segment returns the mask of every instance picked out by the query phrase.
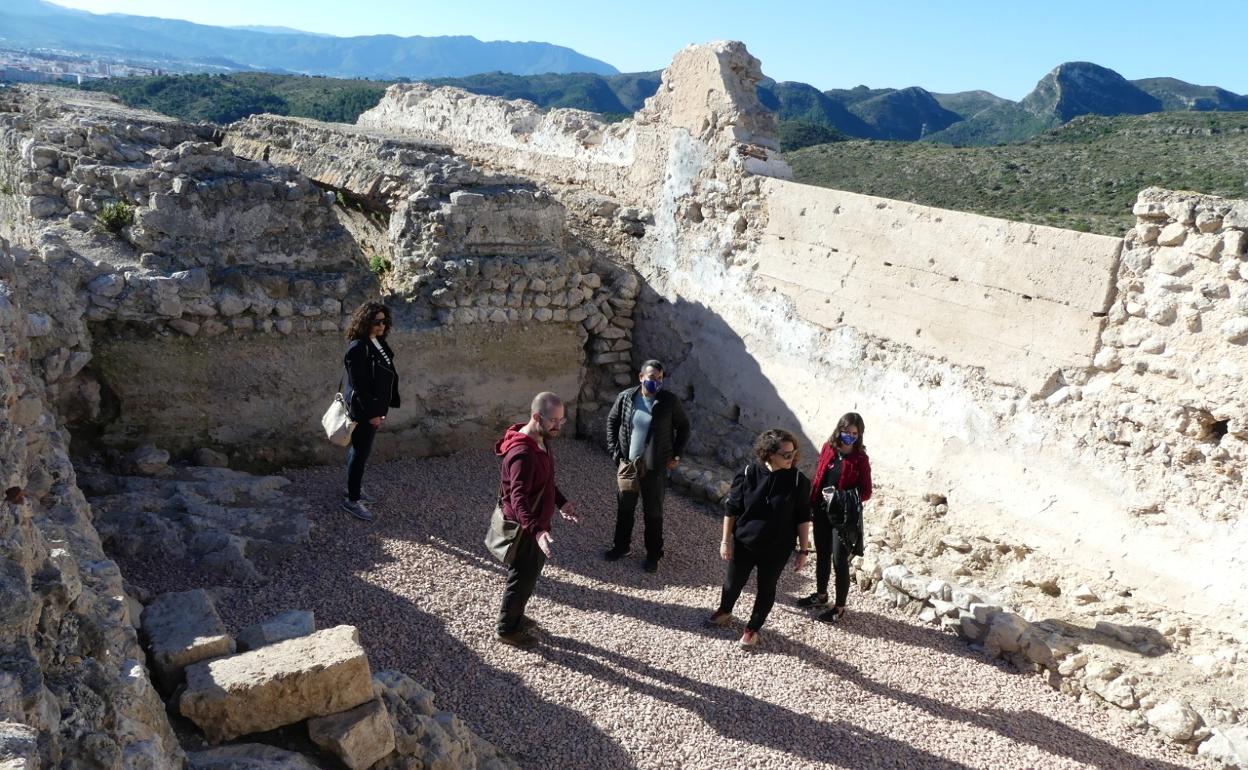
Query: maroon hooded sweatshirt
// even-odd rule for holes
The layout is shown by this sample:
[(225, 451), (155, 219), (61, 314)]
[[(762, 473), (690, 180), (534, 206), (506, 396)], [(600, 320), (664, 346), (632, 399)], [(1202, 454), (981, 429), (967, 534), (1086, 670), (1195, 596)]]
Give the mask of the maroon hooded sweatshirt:
[(523, 530), (535, 537), (542, 532), (550, 532), (554, 512), (567, 501), (555, 484), (553, 459), (548, 441), (544, 451), (534, 439), (521, 432), (526, 423), (518, 423), (508, 428), (504, 436), (497, 442), (495, 450), (500, 459), (500, 494), (505, 518), (520, 523)]

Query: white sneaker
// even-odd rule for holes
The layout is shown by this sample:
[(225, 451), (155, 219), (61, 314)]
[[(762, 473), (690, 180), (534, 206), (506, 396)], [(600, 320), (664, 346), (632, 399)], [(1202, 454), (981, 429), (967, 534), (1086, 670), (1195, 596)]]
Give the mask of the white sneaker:
[(756, 631), (747, 630), (743, 634), (739, 641), (739, 646), (745, 650), (752, 650), (758, 646), (760, 634)]
[(344, 499), (341, 506), (343, 510), (347, 512), (356, 518), (365, 521), (372, 521), (374, 517), (372, 512), (365, 506), (362, 500), (354, 502)]

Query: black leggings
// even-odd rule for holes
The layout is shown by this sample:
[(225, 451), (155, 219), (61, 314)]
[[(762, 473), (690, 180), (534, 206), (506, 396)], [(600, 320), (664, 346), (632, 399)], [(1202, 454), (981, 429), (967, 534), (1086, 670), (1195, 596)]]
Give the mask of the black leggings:
[(358, 501), (361, 495), (361, 485), (365, 467), (372, 448), (373, 443), (377, 430), (367, 419), (357, 423), (352, 432), (350, 447), (347, 454), (347, 465), (348, 499), (353, 502)]
[(731, 613), (752, 571), (757, 568), (757, 589), (755, 602), (747, 628), (753, 631), (761, 629), (774, 605), (778, 583), (791, 552), (791, 548), (769, 554), (758, 554), (734, 540), (732, 557), (721, 593), (720, 612)]
[(829, 579), (835, 567), (835, 606), (842, 607), (846, 604), (850, 580), (849, 564), (850, 560), (849, 550), (838, 532), (831, 527), (823, 514), (816, 512), (813, 518), (814, 541), (816, 552), (816, 592), (827, 595)]

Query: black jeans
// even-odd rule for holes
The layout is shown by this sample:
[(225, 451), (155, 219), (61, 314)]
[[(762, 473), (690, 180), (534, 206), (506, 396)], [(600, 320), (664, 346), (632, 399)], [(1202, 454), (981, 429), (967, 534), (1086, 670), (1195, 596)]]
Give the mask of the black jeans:
[(778, 583), (791, 552), (791, 548), (771, 553), (757, 553), (734, 541), (732, 556), (721, 593), (720, 612), (731, 613), (752, 571), (757, 568), (757, 590), (755, 602), (747, 628), (753, 631), (761, 629), (774, 605)]
[(835, 606), (841, 607), (845, 606), (849, 589), (850, 575), (849, 565), (850, 561), (849, 549), (838, 532), (831, 527), (823, 513), (815, 511), (813, 518), (813, 531), (816, 554), (816, 591), (821, 594), (827, 594), (830, 575), (835, 568)]
[(350, 447), (347, 454), (347, 475), (348, 499), (353, 502), (358, 501), (361, 495), (361, 485), (365, 467), (372, 448), (377, 429), (367, 419), (357, 423), (352, 432)]
[(509, 566), (496, 628), (498, 634), (510, 634), (517, 631), (524, 615), (526, 606), (534, 591), (538, 579), (546, 559), (535, 538), (526, 531), (521, 531), (515, 549), (513, 561)]
[(663, 506), (666, 484), (666, 469), (650, 469), (640, 479), (640, 492), (617, 492), (617, 521), (615, 531), (614, 545), (618, 548), (630, 548), (635, 519), (635, 511), (639, 496), (642, 504), (644, 521), (644, 536), (647, 558), (655, 560), (662, 558), (664, 551), (663, 528)]

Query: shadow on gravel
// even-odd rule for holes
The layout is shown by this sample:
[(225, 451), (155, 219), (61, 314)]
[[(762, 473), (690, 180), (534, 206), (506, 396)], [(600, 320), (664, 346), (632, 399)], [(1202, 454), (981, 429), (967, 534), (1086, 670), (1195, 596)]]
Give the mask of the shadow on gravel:
[[(552, 702), (530, 687), (516, 673), (486, 663), (480, 655), (446, 630), (444, 619), (419, 607), (420, 591), (410, 585), (391, 587), (369, 582), (369, 574), (399, 561), (388, 549), (385, 540), (408, 528), (394, 513), (382, 519), (390, 530), (364, 527), (343, 514), (317, 514), (311, 549), (287, 561), (281, 574), (267, 584), (231, 592), (218, 604), (229, 626), (236, 629), (286, 608), (314, 609), (318, 629), (346, 623), (357, 627), (374, 671), (400, 669), (435, 694), (436, 707), (454, 712), (478, 733), (515, 757), (522, 767), (571, 767), (575, 759), (549, 755), (546, 731), (550, 725), (576, 736), (582, 756), (593, 756), (598, 767), (626, 770), (636, 767), (634, 761), (617, 742), (597, 727), (585, 714)], [(496, 595), (491, 594), (483, 606), (468, 605), (463, 610), (483, 617), (483, 631), (491, 629)]]
[(924, 695), (897, 689), (868, 678), (852, 665), (798, 641), (786, 638), (775, 645), (803, 661), (857, 686), (866, 692), (895, 700), (945, 720), (962, 722), (997, 733), (1014, 741), (1030, 744), (1053, 755), (1065, 757), (1108, 770), (1118, 770), (1129, 767), (1144, 770), (1183, 770), (1181, 765), (1139, 757), (1108, 742), (1071, 728), (1063, 723), (1032, 711), (1010, 711), (995, 709), (971, 710)]
[[(603, 648), (571, 638), (547, 635), (537, 653), (558, 664), (600, 681), (629, 689), (696, 714), (724, 737), (755, 745), (763, 746), (809, 760), (844, 767), (903, 767), (915, 770), (970, 770), (970, 766), (925, 752), (904, 742), (839, 720), (825, 722), (734, 690), (694, 680), (673, 672), (659, 669)], [(725, 754), (725, 766), (731, 763), (731, 757)]]

